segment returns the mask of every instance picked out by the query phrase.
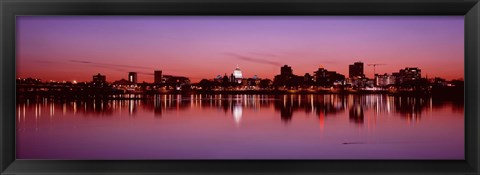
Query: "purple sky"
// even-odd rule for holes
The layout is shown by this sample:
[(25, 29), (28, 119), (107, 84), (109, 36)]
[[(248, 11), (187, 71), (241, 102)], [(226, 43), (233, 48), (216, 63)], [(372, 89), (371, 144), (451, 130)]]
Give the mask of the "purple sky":
[[(107, 82), (126, 78), (129, 71), (139, 71), (139, 81), (152, 82), (154, 69), (163, 70), (164, 74), (186, 76), (195, 82), (203, 78), (211, 79), (217, 75), (230, 74), (238, 64), (246, 78), (257, 74), (260, 78), (270, 78), (279, 73), (282, 65), (289, 64), (297, 75), (312, 74), (321, 65), (326, 69), (336, 71), (348, 76), (348, 65), (356, 61), (362, 61), (367, 64), (376, 63), (387, 64), (376, 68), (376, 73), (390, 73), (406, 67), (418, 67), (422, 69), (422, 76), (433, 77), (437, 76), (449, 79), (464, 78), (464, 16), (299, 16), (295, 17), (281, 16), (246, 17), (216, 16), (77, 16), (17, 16), (17, 78), (35, 77), (45, 80), (90, 81), (93, 75), (99, 73), (107, 75)], [(373, 76), (373, 67), (365, 66), (365, 72), (369, 78)]]

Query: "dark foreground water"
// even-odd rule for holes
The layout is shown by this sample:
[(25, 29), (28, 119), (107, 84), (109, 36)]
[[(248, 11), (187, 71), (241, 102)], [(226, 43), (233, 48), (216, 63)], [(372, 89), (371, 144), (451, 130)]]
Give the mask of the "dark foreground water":
[(463, 102), (432, 98), (394, 97), (386, 95), (280, 95), (276, 96), (256, 95), (159, 95), (140, 100), (94, 100), (72, 101), (43, 98), (33, 99), (19, 99), (17, 106), (17, 159), (23, 159), (464, 159), (464, 111)]

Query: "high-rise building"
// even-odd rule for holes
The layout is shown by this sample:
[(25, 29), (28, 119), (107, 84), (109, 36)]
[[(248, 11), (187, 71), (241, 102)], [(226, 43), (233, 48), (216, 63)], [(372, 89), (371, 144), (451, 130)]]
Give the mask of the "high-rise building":
[(282, 86), (286, 88), (296, 88), (303, 83), (304, 77), (302, 76), (298, 76), (293, 74), (293, 70), (290, 66), (286, 65), (282, 66), (284, 67), (281, 67), (280, 75), (276, 75), (274, 78), (274, 85), (280, 87)]
[(342, 82), (345, 80), (345, 76), (336, 72), (337, 71), (329, 71), (322, 67), (319, 67), (317, 71), (313, 72), (315, 73), (315, 81), (317, 85), (322, 86), (330, 86), (334, 85), (335, 82)]
[(284, 76), (289, 76), (293, 75), (293, 71), (291, 67), (287, 65), (283, 65), (285, 66), (281, 67), (281, 75)]
[(162, 82), (162, 72), (161, 70), (158, 70), (154, 71), (154, 83), (157, 84), (161, 84)]
[(99, 72), (97, 75), (93, 75), (93, 77), (92, 81), (94, 85), (99, 86), (104, 86), (102, 85), (106, 84), (106, 77), (105, 75), (101, 75)]
[(404, 79), (405, 77), (407, 80), (411, 80), (420, 79), (421, 77), (421, 70), (419, 68), (415, 67), (411, 68), (407, 67), (404, 69), (400, 70), (400, 73), (404, 75)]
[(376, 74), (375, 77), (375, 85), (380, 87), (384, 87), (390, 85), (396, 84), (396, 77), (393, 75), (389, 75), (385, 73), (384, 75), (380, 75)]
[(405, 69), (401, 69), (398, 73), (393, 73), (392, 75), (396, 76), (397, 82), (398, 84), (407, 83), (415, 80), (419, 80), (421, 77), (421, 71), (419, 68), (415, 67), (411, 68), (407, 67)]
[(231, 83), (235, 82), (235, 78), (232, 72), (230, 76), (229, 79), (230, 77), (230, 82), (233, 82)]
[(226, 73), (225, 74), (222, 80), (223, 85), (227, 85), (229, 81), (229, 78)]
[(135, 72), (129, 72), (128, 77), (128, 81), (134, 84), (138, 83), (137, 82), (137, 73)]
[(365, 77), (364, 70), (364, 63), (362, 62), (355, 62), (354, 64), (350, 65), (349, 66), (349, 78), (363, 78)]
[(305, 73), (304, 78), (304, 79), (303, 83), (307, 85), (312, 85), (314, 81), (313, 75), (312, 77), (309, 73)]

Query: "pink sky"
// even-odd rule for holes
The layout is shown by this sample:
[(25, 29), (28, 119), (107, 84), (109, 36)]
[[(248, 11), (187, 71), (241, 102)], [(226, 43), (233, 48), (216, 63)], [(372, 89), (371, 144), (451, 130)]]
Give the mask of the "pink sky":
[(125, 78), (131, 70), (138, 72), (139, 81), (153, 82), (153, 70), (163, 70), (164, 74), (189, 77), (194, 83), (204, 78), (209, 79), (226, 73), (230, 74), (237, 65), (241, 68), (245, 77), (271, 78), (280, 72), (280, 67), (285, 64), (292, 66), (296, 75), (312, 74), (321, 65), (325, 68), (348, 76), (348, 65), (356, 61), (363, 61), (365, 65), (365, 72), (368, 77), (373, 77), (373, 68), (365, 64), (378, 63), (387, 65), (377, 67), (376, 73), (392, 73), (406, 67), (420, 67), (423, 76), (455, 79), (464, 78), (464, 16), (458, 16), (270, 16), (251, 16), (245, 17), (223, 16), (60, 16), (17, 16), (17, 77), (22, 78), (31, 77), (59, 81), (91, 81), (93, 75), (98, 73), (105, 74), (109, 82)]

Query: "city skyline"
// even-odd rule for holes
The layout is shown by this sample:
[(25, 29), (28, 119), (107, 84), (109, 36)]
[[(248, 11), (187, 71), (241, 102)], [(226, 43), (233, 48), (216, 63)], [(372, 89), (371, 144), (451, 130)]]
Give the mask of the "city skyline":
[(376, 68), (376, 73), (380, 74), (396, 72), (406, 67), (418, 67), (422, 69), (422, 76), (439, 77), (449, 79), (463, 79), (464, 50), (463, 35), (463, 16), (435, 17), (342, 17), (337, 16), (325, 17), (102, 17), (30, 17), (18, 17), (17, 30), (17, 77), (33, 77), (45, 80), (65, 81), (91, 81), (93, 75), (99, 73), (106, 75), (109, 82), (127, 78), (128, 72), (138, 72), (138, 82), (154, 82), (154, 70), (162, 70), (163, 74), (189, 77), (193, 83), (206, 79), (211, 79), (219, 75), (230, 74), (238, 64), (245, 79), (255, 76), (272, 79), (279, 73), (279, 67), (286, 64), (293, 67), (295, 75), (311, 74), (320, 67), (348, 76), (348, 65), (361, 61), (365, 63), (364, 72), (367, 77), (373, 78), (373, 67), (366, 64), (386, 64)]
[[(251, 79), (268, 80), (273, 81), (279, 76), (286, 75), (290, 75), (299, 77), (303, 79), (307, 76), (313, 81), (317, 81), (315, 77), (316, 77), (318, 70), (322, 70), (342, 76), (342, 81), (346, 81), (347, 79), (354, 80), (358, 80), (363, 79), (376, 81), (377, 78), (382, 77), (384, 78), (389, 77), (394, 77), (401, 78), (400, 72), (408, 70), (418, 70), (418, 74), (416, 78), (428, 80), (433, 80), (438, 78), (448, 80), (443, 77), (434, 76), (426, 77), (429, 75), (422, 75), (420, 67), (406, 67), (395, 72), (390, 72), (382, 74), (377, 74), (373, 77), (365, 76), (364, 71), (363, 72), (364, 67), (363, 62), (355, 62), (350, 65), (348, 65), (350, 70), (347, 75), (340, 74), (334, 70), (328, 70), (323, 67), (319, 67), (317, 71), (314, 71), (313, 76), (311, 73), (307, 73), (304, 75), (297, 75), (293, 73), (294, 71), (291, 66), (287, 65), (280, 67), (278, 74), (271, 78), (259, 77), (256, 74), (252, 77), (242, 77), (242, 71), (238, 66), (233, 70), (231, 74), (225, 73), (223, 76), (219, 74), (215, 77), (202, 78), (197, 82), (191, 82), (189, 77), (172, 75), (163, 74), (163, 70), (154, 70), (152, 75), (154, 80), (150, 82), (142, 81), (144, 82), (138, 82), (138, 77), (137, 72), (128, 72), (128, 76), (117, 80), (107, 80), (107, 75), (101, 73), (93, 74), (91, 79), (85, 81), (71, 80), (73, 81), (65, 80), (60, 81), (52, 80), (44, 80), (37, 77), (17, 77), (17, 79), (32, 79), (40, 82), (44, 82), (75, 83), (103, 83), (101, 82), (111, 83), (115, 84), (123, 81), (133, 83), (133, 84), (142, 83), (164, 84), (165, 80), (161, 79), (165, 77), (170, 77), (183, 78), (189, 81), (190, 83), (197, 84), (202, 80), (206, 80), (213, 81), (223, 79), (225, 75), (231, 81), (237, 82), (237, 84), (241, 84), (243, 80)], [(360, 64), (362, 65), (360, 71), (355, 69), (350, 69), (355, 65)], [(463, 79), (451, 79), (451, 81), (459, 80), (463, 82)], [(352, 77), (352, 74), (358, 74), (358, 76)], [(285, 73), (285, 68), (290, 69)], [(230, 79), (234, 76), (234, 80)]]

